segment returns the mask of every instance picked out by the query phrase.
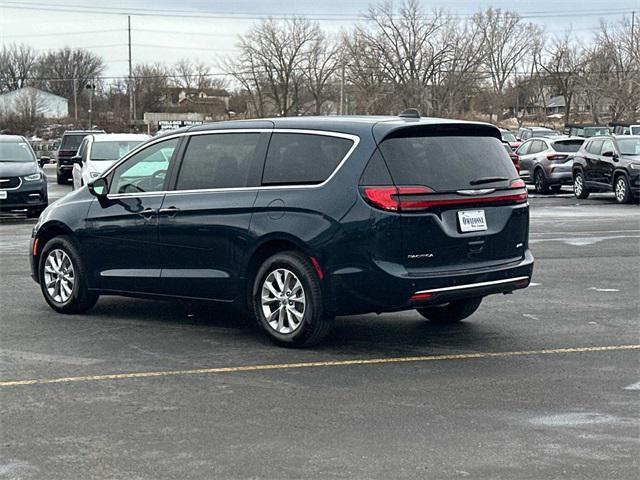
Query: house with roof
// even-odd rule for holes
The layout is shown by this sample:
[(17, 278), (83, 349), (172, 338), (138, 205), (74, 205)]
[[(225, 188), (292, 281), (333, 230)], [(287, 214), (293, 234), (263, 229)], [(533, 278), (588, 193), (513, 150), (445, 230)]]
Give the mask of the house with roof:
[(16, 115), (34, 117), (41, 117), (49, 119), (54, 119), (68, 117), (69, 112), (67, 99), (49, 92), (28, 86), (5, 93), (0, 95), (0, 115), (7, 116)]

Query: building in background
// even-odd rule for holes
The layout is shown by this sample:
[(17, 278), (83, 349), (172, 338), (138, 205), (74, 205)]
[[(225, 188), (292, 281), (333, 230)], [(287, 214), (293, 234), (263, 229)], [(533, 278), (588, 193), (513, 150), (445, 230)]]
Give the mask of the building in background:
[(68, 101), (67, 99), (51, 93), (31, 87), (25, 87), (0, 95), (0, 115), (5, 117), (16, 116), (23, 118), (38, 118), (55, 119), (68, 117)]

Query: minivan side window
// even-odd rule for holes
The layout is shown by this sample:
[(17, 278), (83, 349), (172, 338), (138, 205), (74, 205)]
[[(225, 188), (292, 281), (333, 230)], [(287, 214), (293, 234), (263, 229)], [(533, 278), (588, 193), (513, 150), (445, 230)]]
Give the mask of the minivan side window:
[(274, 133), (271, 138), (263, 174), (262, 185), (308, 185), (319, 184), (328, 179), (348, 153), (354, 142), (346, 138), (317, 134), (289, 133)]
[(237, 188), (257, 185), (255, 173), (259, 167), (256, 154), (260, 140), (260, 133), (218, 133), (204, 135), (195, 135), (190, 138), (179, 172), (176, 186), (176, 190), (187, 190), (229, 188)]
[(174, 151), (178, 143), (179, 138), (173, 138), (152, 145), (130, 157), (123, 163), (116, 168), (112, 177), (110, 193), (113, 194), (155, 192), (163, 190), (166, 176)]

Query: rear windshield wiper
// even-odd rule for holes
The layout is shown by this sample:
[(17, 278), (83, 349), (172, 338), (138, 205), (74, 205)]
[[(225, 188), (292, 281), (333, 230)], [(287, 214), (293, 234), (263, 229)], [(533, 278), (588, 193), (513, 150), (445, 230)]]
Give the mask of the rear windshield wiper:
[(477, 185), (496, 182), (503, 181), (507, 181), (510, 179), (506, 177), (483, 177), (478, 179), (470, 181), (470, 185)]

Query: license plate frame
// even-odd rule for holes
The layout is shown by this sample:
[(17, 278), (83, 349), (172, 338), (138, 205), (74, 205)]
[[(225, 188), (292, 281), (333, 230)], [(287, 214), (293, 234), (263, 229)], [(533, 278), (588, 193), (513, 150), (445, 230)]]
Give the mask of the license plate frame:
[(487, 224), (485, 210), (463, 210), (457, 212), (459, 231), (465, 233), (487, 231)]

